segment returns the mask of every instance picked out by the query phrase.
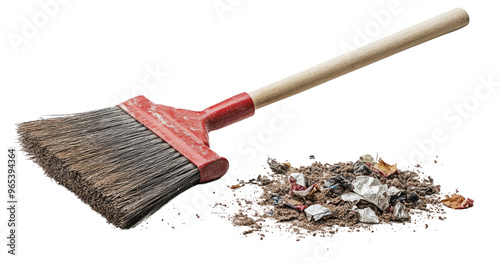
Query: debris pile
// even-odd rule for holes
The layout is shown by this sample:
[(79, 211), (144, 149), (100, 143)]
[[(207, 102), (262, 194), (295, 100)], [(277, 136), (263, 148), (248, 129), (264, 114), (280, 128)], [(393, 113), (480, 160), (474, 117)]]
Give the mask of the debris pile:
[[(316, 234), (318, 232), (333, 234), (340, 227), (349, 227), (349, 229), (368, 228), (373, 224), (388, 223), (402, 223), (410, 221), (412, 215), (428, 212), (427, 217), (445, 213), (440, 202), (449, 207), (459, 209), (471, 207), (474, 201), (456, 194), (441, 201), (440, 195), (440, 186), (435, 184), (433, 179), (428, 176), (422, 178), (417, 172), (398, 170), (397, 166), (389, 164), (380, 159), (376, 160), (370, 155), (365, 155), (355, 162), (340, 162), (332, 165), (315, 162), (311, 166), (295, 168), (288, 163), (279, 163), (274, 159), (268, 158), (268, 164), (272, 172), (267, 176), (260, 176), (256, 179), (245, 182), (240, 181), (238, 185), (229, 187), (235, 189), (249, 183), (255, 184), (262, 189), (263, 193), (259, 200), (240, 199), (245, 201), (238, 204), (252, 204), (248, 206), (242, 206), (238, 213), (232, 217), (234, 225), (246, 225), (251, 227), (251, 232), (260, 230), (263, 222), (269, 218), (292, 227), (298, 233), (300, 229)], [(266, 212), (260, 214), (254, 208), (256, 204)], [(249, 218), (243, 224), (241, 218)], [(255, 220), (248, 217), (251, 213)], [(446, 219), (440, 215), (438, 219)]]

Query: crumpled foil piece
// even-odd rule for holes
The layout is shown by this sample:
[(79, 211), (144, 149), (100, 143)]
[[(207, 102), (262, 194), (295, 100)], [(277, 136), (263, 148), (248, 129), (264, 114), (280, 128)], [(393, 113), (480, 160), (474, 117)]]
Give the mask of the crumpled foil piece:
[(409, 215), (405, 209), (405, 206), (401, 203), (398, 202), (395, 206), (394, 211), (394, 215), (397, 219), (404, 220), (409, 219)]
[(353, 210), (357, 211), (359, 214), (359, 221), (365, 223), (379, 223), (379, 221), (378, 217), (374, 211), (371, 208), (367, 207), (368, 208), (360, 209), (354, 208)]
[(332, 215), (331, 211), (327, 208), (321, 205), (317, 204), (313, 205), (312, 205), (306, 208), (304, 211), (309, 221), (310, 220), (314, 219), (314, 221), (317, 221), (323, 217), (328, 215)]
[(360, 201), (365, 199), (361, 196), (353, 192), (347, 192), (349, 193), (345, 193), (340, 196), (343, 201), (351, 202), (356, 203)]
[(371, 172), (367, 164), (361, 161), (358, 161), (354, 163), (354, 173), (357, 174), (366, 175), (371, 173)]
[(387, 192), (389, 196), (395, 196), (399, 194), (402, 191), (397, 188), (393, 186), (391, 186), (388, 190)]
[(365, 162), (363, 163), (373, 164), (375, 162), (373, 157), (371, 156), (373, 155), (368, 154), (364, 154), (366, 155), (360, 156), (360, 161)]
[(385, 210), (389, 205), (389, 201), (390, 197), (388, 193), (388, 189), (387, 185), (382, 185), (378, 179), (372, 177), (364, 176), (357, 176), (355, 180), (352, 183), (354, 188), (353, 191), (361, 196), (368, 201), (374, 204), (382, 210)]

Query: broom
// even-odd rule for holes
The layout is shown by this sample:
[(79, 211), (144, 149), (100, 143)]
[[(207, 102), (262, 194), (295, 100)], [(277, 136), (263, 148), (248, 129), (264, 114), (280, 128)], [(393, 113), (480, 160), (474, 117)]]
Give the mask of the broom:
[(115, 226), (125, 229), (133, 227), (159, 209), (171, 199), (194, 185), (217, 179), (227, 172), (230, 163), (209, 148), (208, 132), (219, 129), (253, 115), (255, 110), (313, 87), (419, 44), (461, 28), (468, 24), (469, 18), (465, 10), (458, 8), (323, 63), (270, 85), (249, 93), (242, 93), (201, 111), (178, 109), (153, 103), (143, 96), (138, 96), (113, 107), (54, 118), (44, 119), (18, 124), (19, 142), (29, 158), (42, 167), (46, 174), (71, 191)]

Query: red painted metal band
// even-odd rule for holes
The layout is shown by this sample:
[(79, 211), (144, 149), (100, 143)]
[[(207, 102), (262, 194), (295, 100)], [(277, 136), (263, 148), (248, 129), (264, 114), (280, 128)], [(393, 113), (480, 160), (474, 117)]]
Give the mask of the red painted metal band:
[(201, 174), (200, 182), (205, 182), (217, 179), (224, 175), (227, 171), (229, 167), (228, 161), (224, 158), (218, 155), (209, 148), (208, 132), (214, 130), (224, 127), (253, 115), (255, 110), (253, 102), (250, 96), (246, 93), (241, 93), (204, 110), (199, 112), (179, 109), (153, 103), (143, 96), (136, 97), (122, 103), (119, 106), (142, 124), (152, 131), (197, 166)]
[(204, 121), (207, 131), (211, 131), (219, 129), (247, 118), (253, 116), (255, 109), (253, 101), (250, 96), (246, 93), (242, 93), (225, 100), (208, 108), (203, 111), (204, 115)]

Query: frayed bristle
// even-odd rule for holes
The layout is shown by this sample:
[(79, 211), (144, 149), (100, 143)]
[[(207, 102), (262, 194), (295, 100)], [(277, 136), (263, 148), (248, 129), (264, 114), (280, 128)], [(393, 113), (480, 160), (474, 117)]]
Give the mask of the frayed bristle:
[(180, 153), (120, 108), (117, 106), (100, 110), (55, 118), (45, 119), (18, 124), (19, 140), (23, 149), (34, 162), (41, 166), (47, 175), (73, 192), (84, 202), (107, 219), (109, 223), (121, 228), (131, 228), (156, 211), (174, 197), (200, 181), (199, 169)]

